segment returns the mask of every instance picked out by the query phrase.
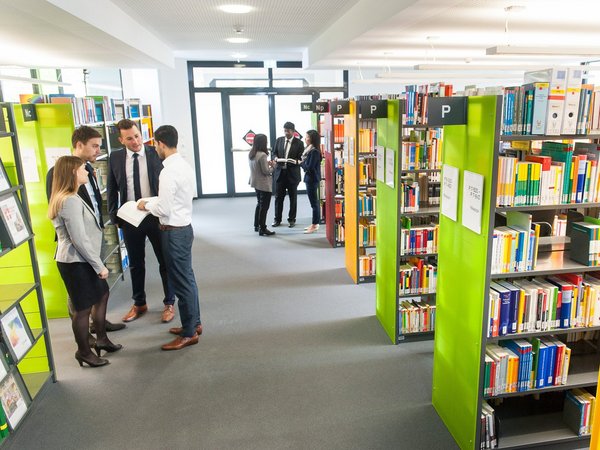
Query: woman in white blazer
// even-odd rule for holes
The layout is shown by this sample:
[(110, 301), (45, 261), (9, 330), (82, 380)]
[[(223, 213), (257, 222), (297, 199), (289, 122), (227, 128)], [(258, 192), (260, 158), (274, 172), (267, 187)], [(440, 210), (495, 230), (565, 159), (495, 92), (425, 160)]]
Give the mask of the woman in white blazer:
[[(111, 342), (107, 337), (105, 328), (106, 312), (109, 290), (107, 282), (108, 270), (101, 260), (102, 230), (94, 212), (77, 194), (79, 187), (89, 181), (84, 161), (75, 156), (65, 156), (58, 159), (55, 165), (53, 181), (48, 213), (57, 233), (57, 249), (55, 257), (58, 268), (74, 307), (75, 313), (72, 318), (72, 327), (78, 349), (75, 356), (81, 367), (85, 363), (92, 367), (96, 367), (108, 364), (108, 359), (100, 358), (101, 350), (112, 352), (120, 350), (122, 346)], [(89, 320), (91, 311), (95, 304), (94, 313), (92, 318), (97, 334), (95, 348), (97, 356), (92, 353), (88, 339)]]

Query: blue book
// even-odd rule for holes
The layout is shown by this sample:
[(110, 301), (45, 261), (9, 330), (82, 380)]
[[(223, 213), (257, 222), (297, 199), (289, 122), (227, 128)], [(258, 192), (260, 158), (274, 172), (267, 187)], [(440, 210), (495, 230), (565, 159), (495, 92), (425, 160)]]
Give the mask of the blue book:
[(542, 342), (540, 342), (537, 368), (536, 373), (535, 388), (542, 388), (546, 387), (546, 379), (547, 381), (546, 370), (547, 362), (549, 354), (548, 347)]
[(490, 282), (490, 288), (497, 292), (500, 297), (500, 310), (499, 331), (499, 335), (502, 336), (507, 335), (509, 332), (510, 310), (511, 294), (510, 290), (509, 290), (495, 282)]
[(535, 90), (533, 97), (533, 109), (531, 123), (531, 134), (536, 135), (545, 135), (547, 110), (548, 106), (549, 84), (548, 82), (536, 82), (523, 85), (526, 90), (533, 89)]
[(509, 314), (508, 333), (512, 334), (517, 332), (518, 314), (521, 289), (506, 281), (498, 281), (497, 284), (510, 291), (510, 295)]
[(556, 358), (557, 348), (555, 344), (546, 338), (543, 339), (544, 344), (548, 346), (549, 356), (547, 361), (546, 370), (546, 381), (548, 387), (554, 385), (554, 374), (556, 362)]
[(558, 287), (560, 291), (562, 296), (560, 314), (560, 328), (571, 328), (571, 311), (572, 307), (573, 293), (574, 285), (568, 282), (557, 277), (548, 277), (547, 280)]

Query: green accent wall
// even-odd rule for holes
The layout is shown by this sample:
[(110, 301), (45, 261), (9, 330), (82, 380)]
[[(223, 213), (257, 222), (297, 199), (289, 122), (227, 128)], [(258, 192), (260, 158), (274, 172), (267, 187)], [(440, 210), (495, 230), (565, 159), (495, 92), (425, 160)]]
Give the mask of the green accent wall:
[(376, 248), (377, 255), (376, 262), (376, 315), (394, 345), (397, 341), (397, 286), (398, 254), (397, 250), (398, 234), (398, 154), (400, 135), (401, 105), (400, 100), (388, 100), (388, 119), (378, 119), (378, 144), (385, 147), (387, 152), (394, 151), (395, 155), (395, 170), (394, 174), (395, 182), (393, 188), (378, 180), (377, 187)]
[[(496, 118), (498, 111), (498, 98), (494, 96), (468, 97), (468, 125), (444, 126), (443, 163), (459, 168), (460, 180), (458, 194), (458, 210), (456, 223), (440, 213), (438, 261), (437, 312), (434, 348), (433, 386), (432, 400), (434, 406), (461, 449), (475, 448), (477, 444), (477, 427), (479, 422), (480, 400), (480, 382), (484, 352), (483, 341), (486, 295), (489, 285), (489, 269), (488, 252), (490, 252), (492, 227), (490, 213), (492, 194), (494, 190), (492, 181), (495, 168)], [(484, 183), (481, 234), (479, 235), (461, 225), (464, 169), (484, 176)]]

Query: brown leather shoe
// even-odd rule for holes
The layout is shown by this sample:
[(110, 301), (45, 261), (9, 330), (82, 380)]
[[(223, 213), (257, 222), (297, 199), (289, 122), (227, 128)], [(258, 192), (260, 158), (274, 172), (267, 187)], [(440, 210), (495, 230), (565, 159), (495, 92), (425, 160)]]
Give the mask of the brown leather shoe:
[[(182, 327), (175, 327), (169, 329), (169, 333), (177, 335), (179, 335), (182, 333), (183, 329)], [(198, 335), (202, 335), (202, 326), (201, 324), (196, 327), (196, 331)]]
[(165, 305), (162, 313), (162, 317), (161, 319), (163, 323), (167, 323), (173, 320), (173, 319), (175, 315), (174, 310), (174, 306), (172, 305)]
[(133, 321), (137, 319), (147, 312), (148, 309), (147, 305), (140, 306), (136, 306), (134, 305), (129, 311), (122, 319), (123, 322), (129, 322)]
[(178, 336), (172, 341), (166, 344), (162, 345), (161, 349), (166, 351), (173, 350), (179, 350), (191, 345), (197, 344), (199, 340), (198, 334), (193, 335), (195, 336), (190, 337), (186, 337)]

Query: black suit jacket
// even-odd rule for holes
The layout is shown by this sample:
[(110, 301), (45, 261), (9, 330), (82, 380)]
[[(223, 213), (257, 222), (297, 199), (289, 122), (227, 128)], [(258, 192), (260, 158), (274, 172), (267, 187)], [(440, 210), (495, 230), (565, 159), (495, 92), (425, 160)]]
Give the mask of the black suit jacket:
[[(108, 211), (112, 221), (116, 224), (121, 223), (117, 216), (117, 212), (120, 206), (128, 201), (127, 194), (126, 155), (126, 149), (124, 148), (110, 152), (109, 162), (108, 179)], [(162, 162), (153, 146), (145, 146), (145, 151), (151, 196), (158, 196), (159, 176), (163, 168)]]
[[(102, 215), (102, 196), (97, 186), (97, 181), (95, 182), (91, 179), (91, 175), (88, 175), (91, 184), (98, 204), (101, 212), (100, 217), (100, 225), (102, 229), (104, 226)], [(78, 194), (93, 211), (94, 209), (92, 201), (90, 197), (87, 189), (85, 185), (81, 185), (78, 190)], [(46, 192), (48, 200), (50, 200), (52, 189), (54, 166), (48, 172), (46, 178)]]
[[(304, 146), (301, 140), (293, 137), (290, 145), (290, 149), (287, 157), (298, 161), (298, 164), (288, 164), (286, 169), (282, 169), (283, 164), (278, 164), (276, 165), (273, 177), (277, 182), (282, 171), (283, 170), (287, 170), (289, 179), (299, 184), (301, 180), (301, 175), (299, 163), (304, 150)], [(271, 153), (271, 159), (278, 158), (285, 158), (285, 147), (286, 137), (279, 137), (276, 141)]]

